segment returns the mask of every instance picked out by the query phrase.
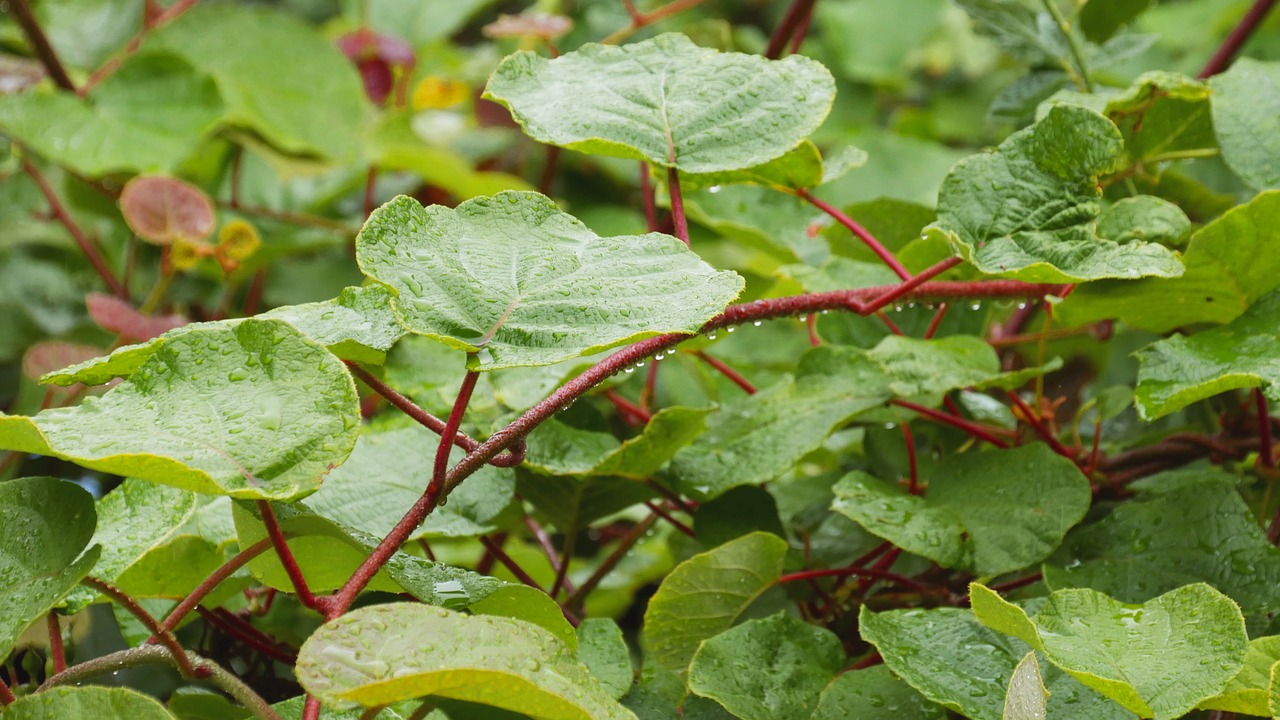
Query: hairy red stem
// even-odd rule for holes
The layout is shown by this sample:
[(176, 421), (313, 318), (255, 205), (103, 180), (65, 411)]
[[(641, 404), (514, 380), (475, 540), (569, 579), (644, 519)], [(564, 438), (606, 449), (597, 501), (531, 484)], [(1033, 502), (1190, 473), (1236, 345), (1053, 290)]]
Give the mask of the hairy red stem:
[(914, 437), (908, 422), (904, 422), (900, 425), (904, 439), (906, 448), (909, 467), (909, 491), (911, 495), (917, 495), (921, 494), (918, 478), (918, 470), (916, 448)]
[(1239, 51), (1261, 24), (1269, 12), (1275, 5), (1277, 0), (1257, 0), (1246, 13), (1198, 74), (1197, 78), (1204, 79), (1222, 72), (1228, 68)]
[(943, 318), (951, 305), (944, 303), (939, 305), (930, 323), (923, 336), (924, 340), (933, 338), (937, 331)]
[(748, 394), (756, 394), (757, 388), (738, 372), (723, 362), (701, 350), (695, 350), (690, 353), (701, 360), (720, 373)]
[[(272, 547), (272, 542), (268, 537), (243, 550), (212, 573), (172, 610), (160, 624), (160, 631), (170, 632), (214, 589), (223, 581), (256, 557)], [(147, 643), (153, 644), (158, 641), (158, 635), (154, 633)]]
[(845, 567), (841, 568), (812, 570), (802, 571), (781, 576), (776, 582), (780, 584), (796, 581), (822, 577), (846, 577), (851, 575), (873, 579), (887, 580), (922, 593), (929, 593), (929, 588), (914, 580), (898, 574), (872, 568)]
[(301, 603), (306, 607), (323, 613), (328, 599), (316, 596), (311, 590), (285, 538), (270, 502), (265, 500), (259, 500), (256, 504), (269, 538), (282, 565)]
[(633, 418), (641, 425), (646, 424), (650, 421), (652, 416), (649, 412), (638, 405), (628, 400), (614, 389), (610, 388), (602, 394), (613, 404), (620, 414), (629, 415)]
[(83, 585), (92, 588), (109, 597), (142, 623), (145, 628), (173, 655), (173, 659), (183, 677), (188, 678), (200, 677), (187, 654), (171, 631), (164, 629), (156, 619), (132, 597), (111, 583), (88, 575), (81, 581)]
[(673, 166), (668, 169), (668, 188), (672, 217), (674, 224), (675, 235), (689, 247), (690, 241), (687, 219), (685, 213), (678, 170)]
[(49, 204), (54, 215), (71, 235), (83, 254), (114, 295), (123, 299), (128, 299), (128, 292), (123, 283), (118, 280), (90, 239), (71, 217), (44, 177), (30, 160), (23, 156), (21, 163), (24, 170), (37, 185)]
[(796, 190), (796, 194), (827, 214), (840, 224), (848, 229), (857, 237), (892, 270), (903, 280), (910, 280), (912, 275), (872, 234), (843, 212), (828, 203), (812, 195), (807, 189)]
[(935, 409), (900, 399), (890, 401), (896, 405), (915, 412), (932, 420), (955, 427), (967, 433), (973, 437), (989, 443), (998, 448), (1006, 449), (1010, 447), (1008, 443), (997, 437), (986, 427), (959, 417), (953, 416)]
[(777, 59), (802, 24), (807, 24), (807, 19), (811, 14), (817, 0), (794, 0), (781, 21), (774, 31), (764, 53), (765, 57), (772, 59)]

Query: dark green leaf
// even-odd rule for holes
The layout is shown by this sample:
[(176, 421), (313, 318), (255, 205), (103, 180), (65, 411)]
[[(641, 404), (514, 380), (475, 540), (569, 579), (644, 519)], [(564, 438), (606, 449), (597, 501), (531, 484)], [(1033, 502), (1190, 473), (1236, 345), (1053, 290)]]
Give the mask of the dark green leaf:
[(1240, 58), (1227, 71), (1214, 77), (1210, 82), (1213, 91), (1212, 104), (1213, 124), (1227, 165), (1250, 186), (1256, 189), (1280, 188), (1280, 124), (1276, 121), (1280, 114), (1280, 65), (1262, 62), (1249, 58)]
[(174, 716), (154, 698), (128, 688), (91, 687), (54, 687), (35, 695), (29, 695), (4, 708), (4, 720), (68, 720), (72, 718), (127, 718), (131, 720), (174, 720)]
[(863, 670), (842, 673), (824, 689), (811, 720), (843, 720), (853, 717), (863, 720), (899, 720), (905, 718), (917, 720), (946, 720), (946, 710), (928, 701), (918, 692), (893, 674), (886, 665), (877, 665)]
[(630, 691), (635, 680), (630, 653), (621, 630), (613, 620), (606, 618), (587, 618), (577, 629), (578, 644), (577, 657), (603, 685), (613, 698), (620, 699)]

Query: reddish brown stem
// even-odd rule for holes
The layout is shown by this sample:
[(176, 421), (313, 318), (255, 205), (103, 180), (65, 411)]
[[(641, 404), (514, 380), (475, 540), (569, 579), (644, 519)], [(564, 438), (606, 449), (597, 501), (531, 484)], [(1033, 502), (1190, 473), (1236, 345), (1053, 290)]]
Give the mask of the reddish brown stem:
[(561, 152), (561, 147), (553, 145), (546, 145), (545, 162), (538, 186), (540, 192), (544, 195), (550, 195), (557, 171), (558, 163)]
[(1038, 572), (1027, 576), (1003, 583), (999, 583), (987, 586), (992, 590), (1002, 594), (1017, 589), (1036, 583), (1043, 579), (1042, 574)]
[(1260, 389), (1254, 389), (1254, 396), (1258, 416), (1259, 438), (1260, 447), (1259, 452), (1259, 462), (1264, 469), (1273, 470), (1277, 467), (1274, 453), (1274, 449), (1268, 403), (1267, 399)]
[(548, 594), (554, 599), (562, 587), (571, 594), (574, 590), (572, 585), (567, 579), (567, 572), (570, 558), (566, 555), (562, 558), (553, 543), (550, 536), (542, 526), (531, 516), (525, 514), (524, 523), (531, 532), (556, 575)]
[(1077, 453), (1060, 442), (1044, 425), (1036, 414), (1021, 398), (1016, 391), (1008, 390), (1006, 394), (1019, 410), (1023, 420), (1058, 454), (1074, 462), (1077, 462)]
[(915, 412), (932, 420), (955, 427), (967, 433), (973, 437), (989, 443), (998, 448), (1006, 449), (1010, 447), (1008, 443), (994, 435), (989, 428), (955, 416), (905, 400), (894, 399), (893, 404)]
[(678, 170), (673, 166), (668, 169), (668, 189), (670, 201), (670, 208), (674, 225), (675, 235), (688, 246), (690, 245), (689, 231), (680, 186)]
[(945, 303), (939, 305), (930, 323), (923, 336), (924, 340), (933, 338), (939, 328), (940, 324), (950, 305)]
[(910, 578), (894, 573), (872, 568), (845, 567), (841, 568), (812, 570), (802, 571), (781, 576), (776, 582), (780, 584), (796, 581), (822, 577), (842, 577), (853, 576), (890, 581), (921, 593), (929, 593), (929, 588)]
[(639, 425), (647, 424), (651, 419), (651, 414), (638, 405), (628, 400), (615, 390), (611, 388), (602, 393), (613, 404), (620, 414), (628, 415), (635, 419)]
[(720, 360), (711, 356), (702, 350), (695, 350), (690, 353), (705, 362), (714, 369), (720, 373), (748, 394), (756, 394), (757, 388), (739, 373)]
[(918, 478), (918, 470), (916, 448), (914, 437), (908, 422), (901, 423), (901, 428), (905, 443), (909, 467), (909, 491), (911, 495), (917, 495), (921, 494)]
[(304, 702), (304, 706), (302, 720), (320, 720), (321, 705), (318, 699), (308, 693)]
[(363, 197), (363, 216), (367, 219), (372, 213), (376, 206), (376, 190), (378, 171), (375, 166), (370, 166), (367, 171)]
[(817, 314), (810, 314), (805, 320), (806, 325), (809, 338), (810, 347), (819, 347), (822, 341), (817, 331)]
[(883, 657), (877, 652), (873, 652), (860, 660), (852, 666), (851, 670), (863, 670), (883, 663)]
[(109, 597), (142, 623), (145, 628), (172, 654), (174, 661), (183, 677), (194, 678), (199, 676), (190, 659), (171, 631), (165, 630), (155, 618), (132, 597), (112, 584), (97, 578), (90, 576), (81, 580), (83, 584)]
[(432, 477), (426, 491), (427, 494), (439, 494), (442, 489), (448, 469), (449, 458), (453, 445), (451, 441), (457, 434), (479, 377), (479, 371), (468, 370), (465, 375), (437, 447)]
[(32, 50), (42, 63), (51, 78), (58, 87), (73, 92), (77, 90), (55, 50), (50, 43), (32, 10), (27, 0), (9, 0), (9, 11), (25, 35)]
[(1246, 13), (1197, 75), (1201, 80), (1222, 72), (1228, 68), (1239, 51), (1261, 24), (1278, 0), (1257, 0)]
[(260, 307), (262, 295), (264, 290), (267, 273), (267, 269), (263, 268), (255, 273), (251, 281), (244, 300), (242, 312), (243, 316), (248, 317), (256, 315)]
[(177, 0), (151, 22), (146, 24), (127, 44), (122, 52), (111, 58), (91, 74), (78, 91), (81, 96), (87, 95), (94, 87), (115, 72), (123, 63), (126, 58), (137, 52), (146, 33), (176, 19), (194, 6), (199, 0)]
[(296, 654), (286, 651), (280, 647), (270, 638), (232, 614), (220, 608), (215, 611), (208, 610), (198, 605), (195, 611), (210, 624), (233, 636), (256, 651), (275, 660), (293, 666), (297, 661)]
[(772, 34), (764, 54), (766, 58), (775, 59), (780, 57), (783, 50), (792, 39), (802, 25), (807, 25), (808, 19), (817, 0), (794, 0), (781, 21)]
[(488, 536), (480, 536), (479, 541), (490, 554), (522, 583), (536, 589), (542, 590), (541, 585), (513, 560), (498, 543)]
[(645, 504), (651, 511), (670, 524), (677, 530), (691, 538), (696, 538), (696, 534), (693, 529), (678, 520), (657, 503), (650, 501), (646, 501)]
[(616, 566), (622, 558), (649, 530), (659, 517), (655, 514), (651, 514), (633, 526), (624, 536), (619, 539), (610, 554), (605, 558), (588, 579), (579, 586), (576, 592), (570, 594), (563, 604), (565, 608), (573, 609), (578, 608), (585, 599)]
[(881, 320), (893, 335), (903, 336), (904, 334), (900, 327), (887, 316), (882, 310), (878, 310), (875, 314), (877, 318)]
[(50, 645), (50, 655), (53, 663), (54, 673), (60, 673), (66, 669), (66, 658), (62, 635), (61, 626), (56, 611), (51, 610), (46, 614), (47, 628)]
[[(256, 557), (272, 547), (271, 539), (266, 538), (243, 550), (212, 573), (172, 610), (160, 624), (160, 632), (170, 632), (211, 592), (223, 581)], [(158, 641), (158, 635), (154, 632), (148, 643), (153, 644)]]
[(265, 500), (259, 500), (256, 504), (269, 538), (301, 604), (305, 607), (324, 613), (327, 599), (319, 597), (312, 593), (300, 568), (288, 545), (270, 502)]
[(16, 701), (16, 698), (8, 685), (5, 681), (3, 677), (0, 677), (0, 706), (8, 705)]
[(701, 4), (705, 0), (674, 0), (668, 4), (648, 12), (640, 12), (629, 2), (625, 3), (631, 17), (631, 24), (613, 33), (600, 41), (601, 44), (614, 44), (623, 40), (639, 29), (654, 23), (669, 16)]
[(656, 391), (656, 386), (658, 370), (660, 366), (659, 361), (655, 359), (649, 366), (646, 375), (645, 383), (640, 393), (639, 402), (640, 407), (647, 412), (651, 412)]
[(873, 235), (847, 215), (835, 207), (811, 194), (807, 189), (796, 190), (796, 194), (827, 214), (858, 237), (866, 246), (903, 280), (909, 280), (912, 276), (893, 254), (884, 247)]
[(643, 209), (647, 227), (649, 232), (658, 232), (658, 227), (655, 197), (655, 192), (651, 178), (651, 172), (648, 164), (642, 161), (639, 163), (640, 169), (640, 187), (642, 198)]
[(22, 168), (34, 181), (49, 204), (53, 214), (71, 235), (83, 254), (114, 295), (123, 299), (128, 299), (128, 290), (115, 276), (97, 249), (89, 238), (71, 217), (44, 177), (30, 160), (23, 156), (22, 161)]

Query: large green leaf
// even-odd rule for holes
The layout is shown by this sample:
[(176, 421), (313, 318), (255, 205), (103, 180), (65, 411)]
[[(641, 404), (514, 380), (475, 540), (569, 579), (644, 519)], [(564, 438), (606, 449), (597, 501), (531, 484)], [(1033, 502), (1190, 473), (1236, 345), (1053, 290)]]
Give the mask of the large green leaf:
[[(859, 616), (859, 628), (863, 638), (875, 645), (889, 668), (928, 699), (974, 720), (1002, 720), (1006, 690), (1018, 664), (1030, 649), (1025, 643), (992, 630), (979, 623), (970, 610), (954, 608), (896, 610), (876, 613), (864, 606)], [(1052, 666), (1042, 666), (1045, 683), (1049, 691), (1048, 717), (1096, 720), (1135, 720), (1135, 716)]]
[(615, 476), (636, 479), (648, 478), (662, 468), (680, 448), (689, 444), (702, 432), (710, 409), (673, 406), (658, 410), (639, 435), (620, 442), (611, 434), (578, 429), (554, 420), (541, 424), (530, 436), (525, 466), (540, 473), (564, 475)]
[(1068, 530), (1083, 519), (1092, 498), (1089, 482), (1074, 463), (1054, 453), (1046, 444), (1036, 443), (1005, 451), (971, 452), (949, 458), (931, 474), (920, 478), (928, 486), (924, 496), (914, 496), (901, 486), (857, 470), (848, 474), (834, 487), (836, 499), (832, 507), (880, 537), (909, 552), (934, 560), (944, 567), (962, 569), (978, 575), (998, 575), (1023, 568), (1045, 559), (1058, 547)]
[(1019, 635), (1045, 653), (1049, 660), (1085, 684), (1143, 717), (1170, 720), (1181, 717), (1201, 702), (1218, 694), (1243, 667), (1248, 648), (1248, 638), (1239, 608), (1227, 597), (1204, 583), (1179, 588), (1140, 605), (1124, 604), (1092, 589), (1056, 590), (1030, 619), (1022, 608), (999, 599), (992, 591), (974, 585), (973, 595), (984, 594), (986, 601), (973, 607), (979, 621), (1002, 628), (1017, 626)]
[(1099, 177), (1115, 169), (1124, 144), (1118, 129), (1108, 119), (1084, 107), (1064, 105), (1052, 108), (1039, 122), (1008, 137), (993, 154), (971, 156), (956, 164), (939, 189), (938, 220), (928, 231), (931, 236), (944, 236), (961, 255), (986, 273), (1036, 282), (1078, 282), (1104, 278), (1177, 277), (1184, 270), (1174, 253), (1161, 245), (1130, 241), (1123, 245), (1097, 236), (1093, 224), (1101, 211)]
[(745, 720), (809, 720), (818, 704), (820, 693), (842, 667), (844, 653), (839, 639), (829, 631), (781, 613), (763, 619), (748, 621), (704, 641), (699, 647), (689, 668), (688, 683), (692, 693), (714, 700), (736, 717)]
[(147, 53), (131, 58), (83, 100), (70, 93), (37, 91), (0, 97), (0, 129), (57, 163), (89, 176), (131, 171), (150, 172), (171, 170), (192, 153), (205, 133), (212, 130), (223, 114), (223, 104), (213, 80), (180, 57), (165, 53)]
[(355, 444), (360, 418), (354, 383), (340, 360), (283, 321), (250, 319), (231, 327), (213, 325), (172, 337), (157, 347), (129, 378), (100, 397), (87, 399), (79, 406), (47, 410), (31, 417), (0, 416), (0, 447), (62, 458), (93, 469), (202, 492), (244, 498), (291, 500), (313, 492), (328, 469), (343, 462)]
[(539, 626), (512, 619), (488, 616), (469, 616), (444, 609), (415, 604), (398, 603), (361, 608), (322, 626), (301, 647), (296, 675), (304, 688), (326, 702), (375, 706), (426, 696), (452, 698), (519, 712), (537, 720), (602, 720), (636, 718), (631, 712), (618, 705), (565, 645)]
[(753, 601), (774, 584), (781, 572), (787, 545), (780, 537), (757, 531), (683, 561), (667, 576), (649, 602), (644, 616), (643, 643), (650, 659), (683, 676), (702, 642), (730, 628)]
[(1227, 685), (1221, 693), (1200, 703), (1199, 709), (1218, 710), (1256, 716), (1273, 716), (1268, 702), (1272, 668), (1280, 661), (1280, 636), (1269, 636), (1254, 639), (1250, 642), (1243, 668)]
[[(101, 555), (92, 570), (95, 577), (118, 584), (121, 576), (148, 554), (167, 543), (196, 512), (197, 500), (192, 492), (130, 477), (96, 503), (97, 526), (92, 542), (102, 547)], [(68, 608), (77, 609), (97, 597), (96, 591), (81, 586), (68, 598)]]
[(837, 677), (823, 691), (811, 720), (844, 720), (853, 717), (863, 720), (898, 720), (911, 717), (916, 720), (945, 720), (946, 712), (942, 707), (928, 701), (917, 691), (893, 674), (887, 666), (882, 664), (862, 670), (845, 672)]
[[(384, 537), (426, 490), (440, 436), (418, 424), (388, 431), (362, 433), (347, 461), (328, 475), (318, 491), (307, 499), (307, 506), (317, 514), (377, 537)], [(411, 537), (472, 537), (494, 531), (498, 517), (511, 504), (515, 488), (514, 471), (485, 465), (449, 495), (448, 502), (433, 511)], [(457, 462), (465, 453), (455, 447), (451, 460)]]
[(1211, 79), (1213, 123), (1225, 162), (1242, 180), (1255, 189), (1280, 188), (1280, 104), (1280, 64), (1241, 57), (1227, 71)]
[(349, 161), (355, 158), (357, 132), (368, 108), (355, 67), (317, 29), (281, 11), (233, 4), (202, 4), (146, 36), (145, 49), (164, 49), (187, 59), (192, 65), (214, 77), (227, 108), (225, 122), (248, 129), (285, 153)]
[(4, 720), (67, 720), (73, 718), (99, 718), (108, 719), (127, 718), (131, 720), (174, 720), (174, 716), (158, 700), (132, 689), (120, 687), (112, 688), (95, 686), (71, 687), (57, 686), (33, 695), (22, 697), (16, 702), (3, 708)]
[(1074, 530), (1064, 541), (1062, 549), (1044, 566), (1045, 580), (1052, 588), (1089, 587), (1127, 602), (1143, 602), (1181, 586), (1202, 581), (1211, 585), (1238, 602), (1247, 618), (1258, 618), (1263, 623), (1280, 610), (1274, 589), (1280, 582), (1280, 551), (1268, 541), (1253, 513), (1232, 485), (1206, 478), (1164, 492), (1146, 493), (1122, 504), (1097, 521)]
[(782, 156), (821, 125), (835, 96), (834, 79), (820, 63), (796, 54), (775, 62), (756, 55), (725, 53), (699, 47), (682, 34), (668, 34), (620, 47), (590, 44), (552, 60), (528, 51), (509, 56), (495, 69), (484, 96), (507, 105), (526, 133), (539, 141), (584, 152), (636, 159), (694, 174), (750, 168)]
[(357, 258), (365, 273), (399, 291), (392, 303), (407, 329), (472, 353), (468, 361), (474, 369), (489, 370), (526, 365), (545, 365), (666, 332), (694, 332), (736, 297), (744, 283), (735, 273), (715, 271), (674, 238), (658, 234), (601, 238), (537, 193), (507, 192), (466, 202), (454, 209), (437, 206), (424, 208), (410, 198), (401, 196), (374, 212), (357, 238)]
[(620, 699), (631, 690), (635, 679), (630, 650), (617, 623), (607, 618), (587, 618), (577, 628), (577, 657), (603, 685), (613, 698)]
[(1244, 205), (1233, 208), (1199, 229), (1192, 235), (1183, 258), (1187, 271), (1179, 278), (1150, 278), (1134, 281), (1104, 280), (1079, 286), (1054, 313), (1066, 324), (1078, 325), (1109, 318), (1119, 319), (1137, 328), (1161, 332), (1200, 322), (1225, 323), (1236, 318), (1253, 302), (1280, 284), (1280, 254), (1272, 252), (1273, 229), (1280, 220), (1280, 192), (1263, 192)]
[(827, 244), (822, 238), (809, 235), (810, 226), (822, 217), (821, 212), (800, 198), (764, 187), (749, 185), (730, 185), (685, 193), (685, 208), (689, 219), (750, 248), (759, 250), (785, 261), (821, 262), (828, 254)]
[(735, 184), (757, 184), (781, 191), (791, 191), (816, 187), (835, 180), (867, 161), (867, 153), (855, 147), (846, 147), (825, 160), (814, 143), (805, 140), (783, 155), (760, 165), (744, 169), (705, 173), (693, 173), (681, 174), (681, 190), (688, 190)]
[(538, 475), (521, 471), (518, 475), (518, 491), (522, 497), (547, 517), (556, 528), (563, 532), (574, 532), (594, 521), (654, 497), (658, 493), (647, 485), (628, 478), (592, 476)]
[(956, 336), (931, 341), (890, 335), (870, 350), (839, 346), (825, 346), (805, 354), (794, 380), (787, 378), (752, 395), (731, 399), (708, 419), (708, 430), (676, 455), (670, 469), (679, 487), (687, 493), (708, 499), (737, 486), (771, 481), (793, 467), (803, 456), (820, 447), (830, 433), (854, 417), (880, 407), (894, 397), (927, 404), (938, 403), (944, 393), (957, 388), (1003, 382), (995, 352), (987, 344), (972, 336)]
[(86, 549), (93, 534), (96, 519), (92, 499), (88, 492), (74, 484), (47, 477), (34, 477), (0, 482), (0, 511), (5, 519), (0, 525), (0, 658), (7, 657), (17, 639), (27, 627), (60, 602), (90, 570), (98, 557), (98, 547)]
[(1153, 343), (1136, 354), (1139, 360), (1138, 383), (1135, 392), (1135, 405), (1143, 419), (1152, 420), (1181, 409), (1197, 401), (1234, 389), (1260, 387), (1264, 395), (1273, 401), (1280, 402), (1280, 370), (1275, 361), (1275, 351), (1280, 341), (1280, 291), (1273, 291), (1249, 307), (1242, 315), (1226, 325), (1188, 336), (1176, 336)]

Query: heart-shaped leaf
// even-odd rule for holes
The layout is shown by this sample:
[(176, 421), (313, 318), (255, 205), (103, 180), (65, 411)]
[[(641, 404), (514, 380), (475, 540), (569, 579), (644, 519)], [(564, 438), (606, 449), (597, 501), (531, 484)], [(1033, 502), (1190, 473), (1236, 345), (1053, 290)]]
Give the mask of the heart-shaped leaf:
[(617, 703), (564, 644), (539, 626), (513, 619), (490, 616), (470, 616), (441, 608), (397, 602), (358, 609), (322, 626), (304, 644), (299, 653), (296, 675), (304, 688), (327, 703), (357, 703), (370, 707), (427, 696), (462, 700), (522, 713), (536, 720), (635, 720), (635, 716)]
[(202, 492), (251, 499), (296, 499), (314, 491), (327, 471), (345, 460), (357, 438), (360, 416), (354, 383), (341, 361), (283, 321), (249, 319), (234, 326), (208, 325), (157, 341), (153, 351), (126, 380), (99, 398), (88, 398), (79, 406), (47, 410), (31, 417), (0, 415), (0, 447), (62, 458), (93, 469)]
[(823, 65), (797, 54), (774, 62), (757, 55), (726, 53), (696, 46), (686, 35), (671, 33), (621, 47), (591, 44), (551, 60), (529, 51), (506, 57), (491, 77), (483, 97), (505, 104), (528, 135), (539, 141), (589, 153), (643, 160), (660, 167), (675, 167), (692, 174), (752, 168), (784, 155), (817, 129), (829, 111), (835, 93), (834, 80)]
[(112, 688), (95, 686), (69, 687), (58, 686), (44, 690), (39, 693), (19, 698), (17, 702), (4, 707), (5, 720), (60, 720), (72, 718), (128, 718), (132, 720), (176, 720), (174, 716), (156, 699), (129, 688)]
[(363, 272), (399, 292), (392, 303), (406, 328), (470, 353), (469, 367), (481, 370), (549, 364), (663, 333), (696, 331), (737, 296), (745, 281), (733, 272), (716, 272), (673, 237), (658, 234), (601, 238), (537, 193), (505, 192), (492, 197), (472, 199), (453, 209), (437, 206), (424, 208), (411, 198), (401, 196), (374, 212), (357, 238), (357, 257)]
[(85, 551), (93, 534), (96, 518), (91, 494), (75, 484), (47, 477), (32, 477), (0, 482), (0, 513), (5, 519), (0, 525), (0, 657), (7, 657), (17, 639), (29, 626), (62, 600), (90, 570), (98, 558), (98, 546)]

